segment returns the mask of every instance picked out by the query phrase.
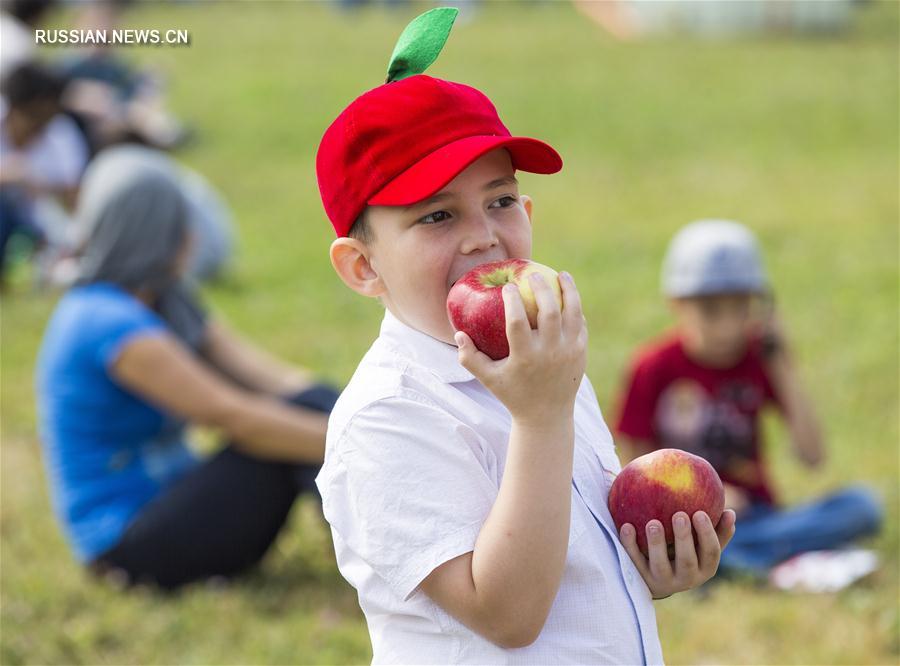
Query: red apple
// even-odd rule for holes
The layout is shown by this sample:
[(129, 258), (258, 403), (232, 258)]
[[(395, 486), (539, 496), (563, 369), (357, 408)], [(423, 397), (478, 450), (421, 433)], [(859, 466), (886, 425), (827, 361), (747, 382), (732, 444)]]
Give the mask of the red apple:
[(504, 306), (502, 298), (502, 287), (508, 283), (516, 284), (519, 289), (531, 327), (537, 328), (538, 307), (528, 279), (533, 272), (542, 274), (554, 293), (559, 307), (562, 308), (562, 298), (557, 272), (547, 266), (525, 259), (516, 258), (486, 263), (476, 267), (461, 277), (451, 288), (447, 298), (447, 309), (450, 320), (455, 329), (467, 333), (477, 348), (496, 361), (510, 355), (506, 332)]
[(691, 516), (698, 511), (706, 511), (715, 527), (724, 511), (724, 490), (721, 480), (712, 465), (703, 458), (678, 449), (661, 449), (637, 458), (623, 468), (612, 484), (608, 499), (609, 509), (618, 530), (627, 522), (635, 526), (638, 545), (643, 553), (647, 555), (646, 523), (652, 519), (658, 519), (664, 527), (667, 544), (674, 544), (672, 516), (681, 510)]

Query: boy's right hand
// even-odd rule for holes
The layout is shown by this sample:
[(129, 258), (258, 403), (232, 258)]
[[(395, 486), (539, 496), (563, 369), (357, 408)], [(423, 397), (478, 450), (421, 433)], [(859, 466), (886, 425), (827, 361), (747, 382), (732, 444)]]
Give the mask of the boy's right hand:
[(542, 425), (565, 414), (571, 417), (575, 398), (586, 368), (587, 329), (578, 292), (571, 275), (564, 272), (558, 276), (564, 308), (560, 311), (553, 293), (542, 275), (533, 273), (529, 277), (538, 307), (538, 325), (535, 330), (530, 327), (518, 287), (511, 284), (504, 285), (502, 293), (510, 352), (507, 358), (495, 361), (477, 349), (469, 336), (461, 331), (455, 334), (460, 363), (487, 387), (506, 407), (519, 423)]

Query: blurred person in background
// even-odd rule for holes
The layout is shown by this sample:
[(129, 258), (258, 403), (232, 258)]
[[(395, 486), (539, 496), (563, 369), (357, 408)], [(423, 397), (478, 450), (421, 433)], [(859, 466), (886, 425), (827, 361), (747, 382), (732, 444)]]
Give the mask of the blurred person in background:
[(0, 57), (0, 79), (5, 78), (8, 72), (34, 59), (36, 52), (34, 29), (39, 26), (53, 7), (57, 5), (57, 0), (0, 0), (0, 44), (2, 44), (2, 57)]
[(354, 10), (368, 5), (381, 4), (389, 8), (400, 8), (410, 3), (409, 0), (338, 0), (338, 6), (343, 10)]
[[(68, 83), (64, 100), (66, 108), (84, 120), (95, 152), (108, 145), (121, 142), (137, 142), (164, 150), (169, 150), (180, 146), (190, 137), (190, 132), (167, 109), (163, 83), (158, 73), (138, 69), (121, 57), (117, 48), (111, 43), (99, 42), (77, 46), (60, 63), (61, 70)], [(81, 4), (75, 19), (74, 28), (84, 31), (104, 31), (110, 33), (119, 26), (123, 13), (133, 0), (95, 0)]]
[(69, 244), (70, 216), (77, 199), (79, 182), (89, 158), (88, 146), (84, 136), (76, 123), (62, 112), (60, 101), (64, 86), (63, 80), (48, 68), (35, 62), (26, 62), (9, 71), (0, 84), (0, 157), (3, 166), (0, 172), (0, 281), (4, 273), (8, 243), (14, 235), (22, 235), (30, 239), (36, 247), (44, 247), (46, 263), (53, 263)]
[[(795, 555), (829, 550), (828, 558), (816, 555), (819, 565), (828, 560), (828, 569), (803, 567), (807, 580), (794, 576), (796, 585), (812, 589), (824, 584), (849, 583), (874, 569), (874, 554), (856, 550), (834, 551), (879, 530), (882, 509), (870, 491), (861, 487), (848, 488), (800, 506), (782, 507), (774, 496), (762, 450), (760, 419), (763, 408), (774, 405), (786, 422), (793, 453), (805, 465), (814, 470), (826, 461), (820, 424), (801, 384), (783, 328), (769, 305), (771, 298), (756, 240), (747, 228), (732, 221), (706, 220), (688, 225), (673, 238), (664, 261), (662, 285), (676, 319), (675, 330), (641, 348), (635, 356), (622, 390), (616, 424), (617, 441), (626, 457), (633, 458), (659, 448), (681, 448), (709, 460), (725, 485), (726, 507), (737, 511), (737, 533), (722, 554), (720, 572), (741, 573), (774, 581), (785, 571), (779, 565), (800, 571)], [(828, 575), (832, 581), (808, 579)]]
[[(45, 330), (35, 374), (43, 453), (54, 509), (77, 559), (92, 571), (134, 584), (147, 583), (169, 591), (192, 581), (239, 574), (259, 562), (279, 533), (299, 492), (316, 493), (314, 479), (322, 461), (327, 417), (338, 395), (332, 388), (314, 382), (307, 371), (287, 365), (245, 341), (207, 313), (183, 279), (190, 251), (189, 206), (171, 171), (149, 161), (122, 161), (120, 169), (86, 175), (79, 215), (92, 218), (82, 222), (89, 231), (77, 284), (60, 300)], [(186, 445), (185, 425), (198, 424), (218, 429), (228, 442), (218, 454), (199, 460)]]
[(720, 37), (751, 33), (775, 32), (786, 33), (837, 33), (849, 27), (853, 8), (862, 4), (859, 0), (764, 0), (746, 1), (722, 0), (573, 0), (576, 9), (618, 39), (627, 40), (657, 34), (677, 32), (706, 37)]
[(80, 214), (75, 222), (73, 234), (76, 247), (85, 244), (92, 230), (88, 225), (96, 222), (99, 216), (93, 213), (94, 209), (104, 205), (106, 192), (101, 183), (114, 182), (119, 172), (147, 168), (166, 172), (181, 191), (188, 205), (188, 224), (192, 240), (186, 262), (185, 275), (192, 281), (199, 282), (213, 280), (222, 276), (228, 267), (232, 256), (234, 243), (231, 211), (223, 198), (207, 180), (197, 172), (176, 162), (169, 154), (149, 147), (135, 144), (122, 144), (106, 148), (95, 157), (88, 172), (92, 185), (85, 188), (79, 204)]

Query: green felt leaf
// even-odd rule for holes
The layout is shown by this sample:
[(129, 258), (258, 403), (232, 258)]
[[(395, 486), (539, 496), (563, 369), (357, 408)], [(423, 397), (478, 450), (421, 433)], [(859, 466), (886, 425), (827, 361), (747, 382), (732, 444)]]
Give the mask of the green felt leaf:
[(409, 23), (399, 37), (390, 60), (386, 83), (400, 80), (424, 72), (437, 58), (447, 40), (453, 24), (459, 12), (458, 8), (440, 7), (430, 10), (418, 16)]

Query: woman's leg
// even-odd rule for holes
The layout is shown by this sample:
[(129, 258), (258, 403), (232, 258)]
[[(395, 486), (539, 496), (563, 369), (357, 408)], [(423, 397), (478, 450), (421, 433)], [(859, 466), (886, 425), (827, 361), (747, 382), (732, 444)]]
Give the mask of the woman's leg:
[[(232, 576), (248, 569), (262, 558), (283, 526), (298, 493), (313, 490), (318, 465), (299, 465), (256, 459), (229, 446), (180, 480), (141, 510), (116, 546), (95, 560), (94, 568), (100, 570), (117, 570), (126, 573), (129, 583), (150, 583), (165, 589), (173, 589), (190, 582), (215, 576)], [(323, 411), (331, 410), (337, 393), (326, 387), (316, 387), (286, 399), (293, 404)]]
[(126, 573), (129, 583), (150, 583), (165, 589), (173, 589), (195, 580), (215, 576), (232, 576), (248, 568), (260, 559), (274, 540), (285, 521), (297, 494), (291, 466), (257, 459), (229, 447), (187, 475), (143, 508), (116, 546), (101, 556), (95, 564), (100, 570), (113, 569)]

